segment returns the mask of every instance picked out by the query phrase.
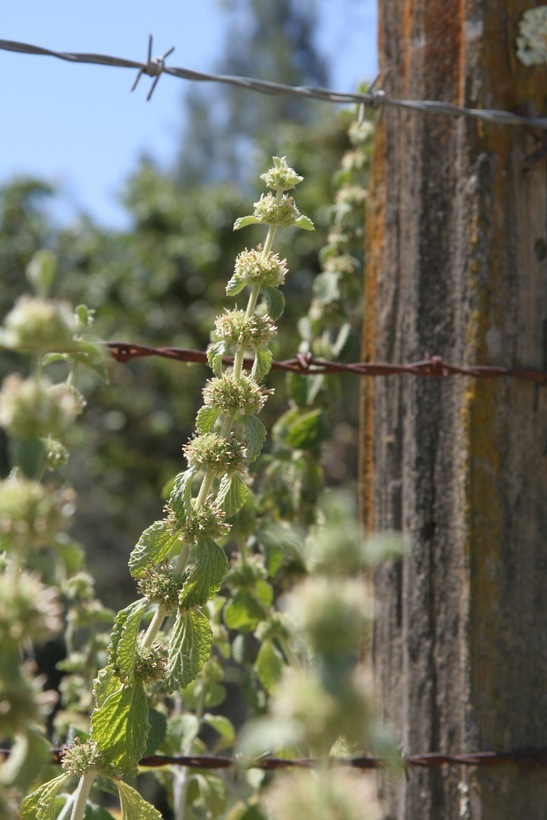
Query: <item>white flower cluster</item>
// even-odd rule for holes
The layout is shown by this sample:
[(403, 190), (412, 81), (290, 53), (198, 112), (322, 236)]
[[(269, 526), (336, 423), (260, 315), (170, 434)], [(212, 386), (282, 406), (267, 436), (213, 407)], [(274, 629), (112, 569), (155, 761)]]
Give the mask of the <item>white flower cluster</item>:
[(520, 34), (517, 38), (516, 42), (517, 46), (517, 55), (521, 62), (526, 66), (537, 65), (547, 65), (547, 5), (532, 8), (525, 12), (519, 24)]

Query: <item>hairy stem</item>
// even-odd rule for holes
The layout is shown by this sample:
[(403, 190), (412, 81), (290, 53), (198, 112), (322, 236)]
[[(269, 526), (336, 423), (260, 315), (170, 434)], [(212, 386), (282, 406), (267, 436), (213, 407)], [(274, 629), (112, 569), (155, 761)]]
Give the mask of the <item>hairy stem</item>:
[(92, 785), (97, 774), (96, 769), (90, 768), (81, 776), (77, 791), (75, 796), (75, 800), (71, 816), (71, 820), (83, 820), (85, 814), (87, 802)]

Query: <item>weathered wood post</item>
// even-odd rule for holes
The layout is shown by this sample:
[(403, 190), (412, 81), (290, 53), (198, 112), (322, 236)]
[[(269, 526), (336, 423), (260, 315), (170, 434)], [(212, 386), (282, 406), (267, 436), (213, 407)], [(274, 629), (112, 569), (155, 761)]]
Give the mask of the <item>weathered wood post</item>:
[[(403, 561), (386, 564), (375, 573), (375, 594), (379, 608), (373, 643), (376, 684), (383, 697), (384, 716), (397, 728), (406, 753), (547, 748), (547, 386), (514, 379), (429, 378), (407, 375), (364, 379), (361, 478), (363, 518), (369, 530), (400, 529), (412, 536), (414, 548)], [(435, 353), (451, 363), (547, 368), (547, 165), (526, 162), (547, 132), (386, 108), (379, 114), (368, 212), (363, 361), (413, 362)], [(544, 67), (524, 67), (516, 57), (515, 42), (522, 13), (538, 4), (525, 0), (380, 0), (379, 43), (383, 90), (393, 98), (446, 101), (474, 108), (491, 108), (547, 115), (547, 72)], [(547, 818), (547, 769), (509, 764), (497, 767), (413, 769), (406, 780), (383, 782), (387, 818), (414, 820)]]

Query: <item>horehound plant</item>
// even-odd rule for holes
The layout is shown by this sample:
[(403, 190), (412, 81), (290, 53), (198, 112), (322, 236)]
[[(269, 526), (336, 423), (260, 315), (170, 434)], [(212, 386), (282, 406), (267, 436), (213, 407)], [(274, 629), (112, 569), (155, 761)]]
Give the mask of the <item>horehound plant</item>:
[[(22, 818), (54, 818), (60, 803), (63, 817), (71, 804), (71, 820), (83, 820), (93, 783), (109, 792), (116, 786), (124, 818), (158, 818), (162, 816), (125, 780), (133, 776), (146, 748), (150, 728), (148, 696), (152, 690), (174, 695), (194, 682), (210, 655), (214, 637), (207, 606), (219, 589), (228, 568), (227, 556), (219, 543), (231, 526), (226, 522), (239, 511), (248, 497), (247, 470), (260, 452), (267, 432), (258, 416), (270, 392), (260, 384), (273, 360), (268, 345), (276, 331), (274, 323), (283, 312), (284, 298), (278, 288), (283, 284), (288, 267), (271, 248), (278, 227), (297, 227), (312, 231), (313, 223), (300, 213), (288, 192), (303, 180), (282, 158), (274, 157), (274, 166), (261, 177), (273, 192), (261, 196), (252, 214), (235, 221), (235, 230), (255, 223), (267, 226), (265, 245), (240, 253), (226, 291), (233, 297), (248, 288), (247, 308), (223, 312), (215, 322), (215, 341), (208, 353), (213, 375), (203, 390), (204, 403), (197, 415), (195, 435), (183, 448), (189, 467), (175, 478), (163, 518), (144, 531), (131, 555), (129, 565), (142, 597), (117, 614), (108, 649), (108, 665), (99, 672), (94, 685), (95, 708), (92, 713), (89, 738), (63, 750), (62, 762), (64, 773), (41, 786), (24, 800)], [(79, 779), (75, 794), (59, 799), (76, 775)], [(246, 352), (254, 357), (250, 373), (243, 367)], [(224, 367), (224, 354), (233, 354), (232, 365)]]

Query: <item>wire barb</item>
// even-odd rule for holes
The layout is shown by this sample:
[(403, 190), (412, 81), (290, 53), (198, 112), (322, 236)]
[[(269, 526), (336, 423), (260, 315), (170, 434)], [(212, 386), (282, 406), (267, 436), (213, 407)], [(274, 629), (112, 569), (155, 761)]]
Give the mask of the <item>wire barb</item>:
[(153, 38), (152, 35), (149, 35), (148, 43), (147, 62), (139, 70), (130, 90), (131, 93), (135, 90), (142, 75), (145, 74), (155, 78), (146, 99), (147, 103), (150, 100), (161, 75), (165, 69), (165, 59), (175, 50), (174, 46), (167, 50), (161, 57), (151, 58)]
[(0, 40), (0, 50), (55, 57), (73, 63), (90, 63), (115, 67), (137, 69), (138, 73), (131, 90), (135, 88), (142, 75), (146, 74), (155, 78), (146, 100), (151, 98), (160, 76), (166, 74), (186, 80), (227, 84), (266, 94), (277, 95), (292, 95), (334, 103), (355, 104), (367, 104), (375, 108), (394, 107), (429, 114), (435, 114), (453, 117), (465, 117), (503, 126), (517, 126), (547, 130), (547, 117), (529, 117), (509, 111), (486, 109), (473, 109), (440, 101), (422, 100), (402, 100), (389, 97), (382, 89), (358, 93), (339, 91), (319, 87), (295, 86), (250, 78), (199, 72), (184, 68), (165, 66), (165, 59), (173, 52), (174, 46), (160, 57), (151, 58), (152, 39), (150, 35), (147, 61), (143, 63), (100, 54), (60, 52), (14, 41)]

